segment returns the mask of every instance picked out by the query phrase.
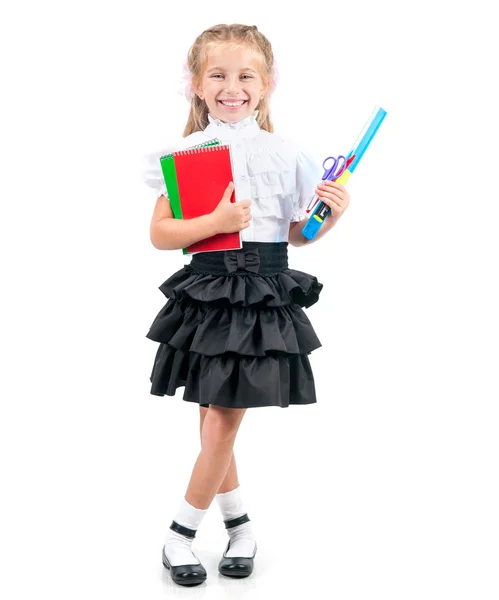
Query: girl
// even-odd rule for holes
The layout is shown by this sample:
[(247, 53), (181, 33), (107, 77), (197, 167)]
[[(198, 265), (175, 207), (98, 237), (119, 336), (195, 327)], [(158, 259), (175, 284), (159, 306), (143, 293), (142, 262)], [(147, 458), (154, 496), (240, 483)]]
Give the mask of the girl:
[[(250, 576), (257, 547), (249, 518), (243, 504), (233, 450), (236, 435), (246, 410), (252, 407), (302, 405), (316, 403), (314, 380), (307, 355), (321, 345), (303, 308), (316, 303), (323, 285), (312, 275), (288, 268), (287, 245), (301, 246), (311, 243), (300, 232), (308, 220), (304, 209), (314, 191), (332, 210), (313, 241), (321, 239), (335, 224), (350, 202), (345, 187), (333, 182), (321, 182), (321, 169), (310, 157), (273, 133), (268, 100), (275, 84), (274, 58), (270, 42), (255, 26), (233, 25), (213, 26), (198, 36), (188, 54), (190, 112), (182, 141), (175, 149), (184, 149), (215, 138), (231, 146), (234, 178), (213, 213), (189, 220), (174, 220), (158, 159), (172, 148), (146, 156), (145, 181), (158, 195), (150, 227), (151, 243), (158, 249), (180, 249), (218, 233), (241, 231), (243, 248), (239, 250), (193, 254), (191, 262), (172, 275), (159, 287), (168, 300), (153, 322), (146, 337), (160, 343), (150, 377), (152, 395), (174, 395), (177, 387), (185, 387), (183, 399), (200, 405), (201, 451), (195, 463), (185, 496), (167, 534), (162, 553), (162, 562), (178, 585), (197, 585), (206, 580), (206, 571), (190, 546), (214, 496), (219, 504), (229, 539), (219, 564), (219, 572), (230, 577)], [(229, 202), (235, 185), (237, 203)], [(199, 194), (203, 194), (203, 182), (199, 181)]]

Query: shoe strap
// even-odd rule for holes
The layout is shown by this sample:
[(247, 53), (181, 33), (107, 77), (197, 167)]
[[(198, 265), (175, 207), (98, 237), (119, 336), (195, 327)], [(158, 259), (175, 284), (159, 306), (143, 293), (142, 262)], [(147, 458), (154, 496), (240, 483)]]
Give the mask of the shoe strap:
[(226, 529), (232, 528), (242, 524), (250, 521), (248, 514), (247, 514), (242, 515), (242, 516), (224, 521)]
[(189, 538), (194, 538), (197, 530), (191, 529), (190, 529), (179, 524), (174, 520), (173, 520), (171, 525), (170, 528), (171, 529), (176, 532)]

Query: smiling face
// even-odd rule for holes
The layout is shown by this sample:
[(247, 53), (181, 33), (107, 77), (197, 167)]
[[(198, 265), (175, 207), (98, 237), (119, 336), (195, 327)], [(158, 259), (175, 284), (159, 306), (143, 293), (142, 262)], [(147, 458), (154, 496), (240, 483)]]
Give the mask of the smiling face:
[(199, 86), (196, 90), (197, 95), (206, 102), (210, 115), (215, 119), (219, 119), (224, 122), (237, 122), (253, 114), (267, 88), (261, 75), (261, 64), (256, 55), (245, 46), (238, 47), (215, 48), (209, 53), (204, 71)]

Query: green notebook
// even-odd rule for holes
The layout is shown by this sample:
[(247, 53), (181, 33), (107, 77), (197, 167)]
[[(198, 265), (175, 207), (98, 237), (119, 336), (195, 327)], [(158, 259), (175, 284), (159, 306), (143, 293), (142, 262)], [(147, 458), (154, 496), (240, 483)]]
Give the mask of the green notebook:
[[(160, 158), (160, 162), (173, 214), (176, 219), (182, 219), (183, 217), (179, 194), (178, 185), (174, 160), (174, 153), (170, 153), (161, 157)], [(207, 142), (191, 147), (184, 149), (188, 150), (219, 145), (222, 144), (220, 140), (216, 138)], [(183, 248), (183, 255), (187, 254), (187, 249)]]

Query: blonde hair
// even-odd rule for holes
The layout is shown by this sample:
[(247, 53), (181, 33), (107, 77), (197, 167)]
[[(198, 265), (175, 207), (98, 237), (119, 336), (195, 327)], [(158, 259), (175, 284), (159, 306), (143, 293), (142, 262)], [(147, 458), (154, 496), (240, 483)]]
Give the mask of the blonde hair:
[[(264, 96), (260, 101), (258, 108), (257, 122), (261, 128), (271, 133), (275, 130), (270, 119), (269, 94), (268, 89), (272, 84), (274, 61), (273, 51), (270, 42), (256, 27), (237, 24), (228, 25), (220, 24), (209, 28), (200, 34), (196, 39), (188, 52), (187, 65), (192, 77), (193, 88), (198, 87), (206, 66), (209, 48), (214, 45), (244, 45), (260, 54), (262, 67), (261, 75), (267, 90)], [(208, 116), (209, 111), (205, 101), (195, 94), (191, 100), (191, 105), (188, 120), (183, 133), (184, 138), (194, 132), (204, 130), (209, 123)]]

